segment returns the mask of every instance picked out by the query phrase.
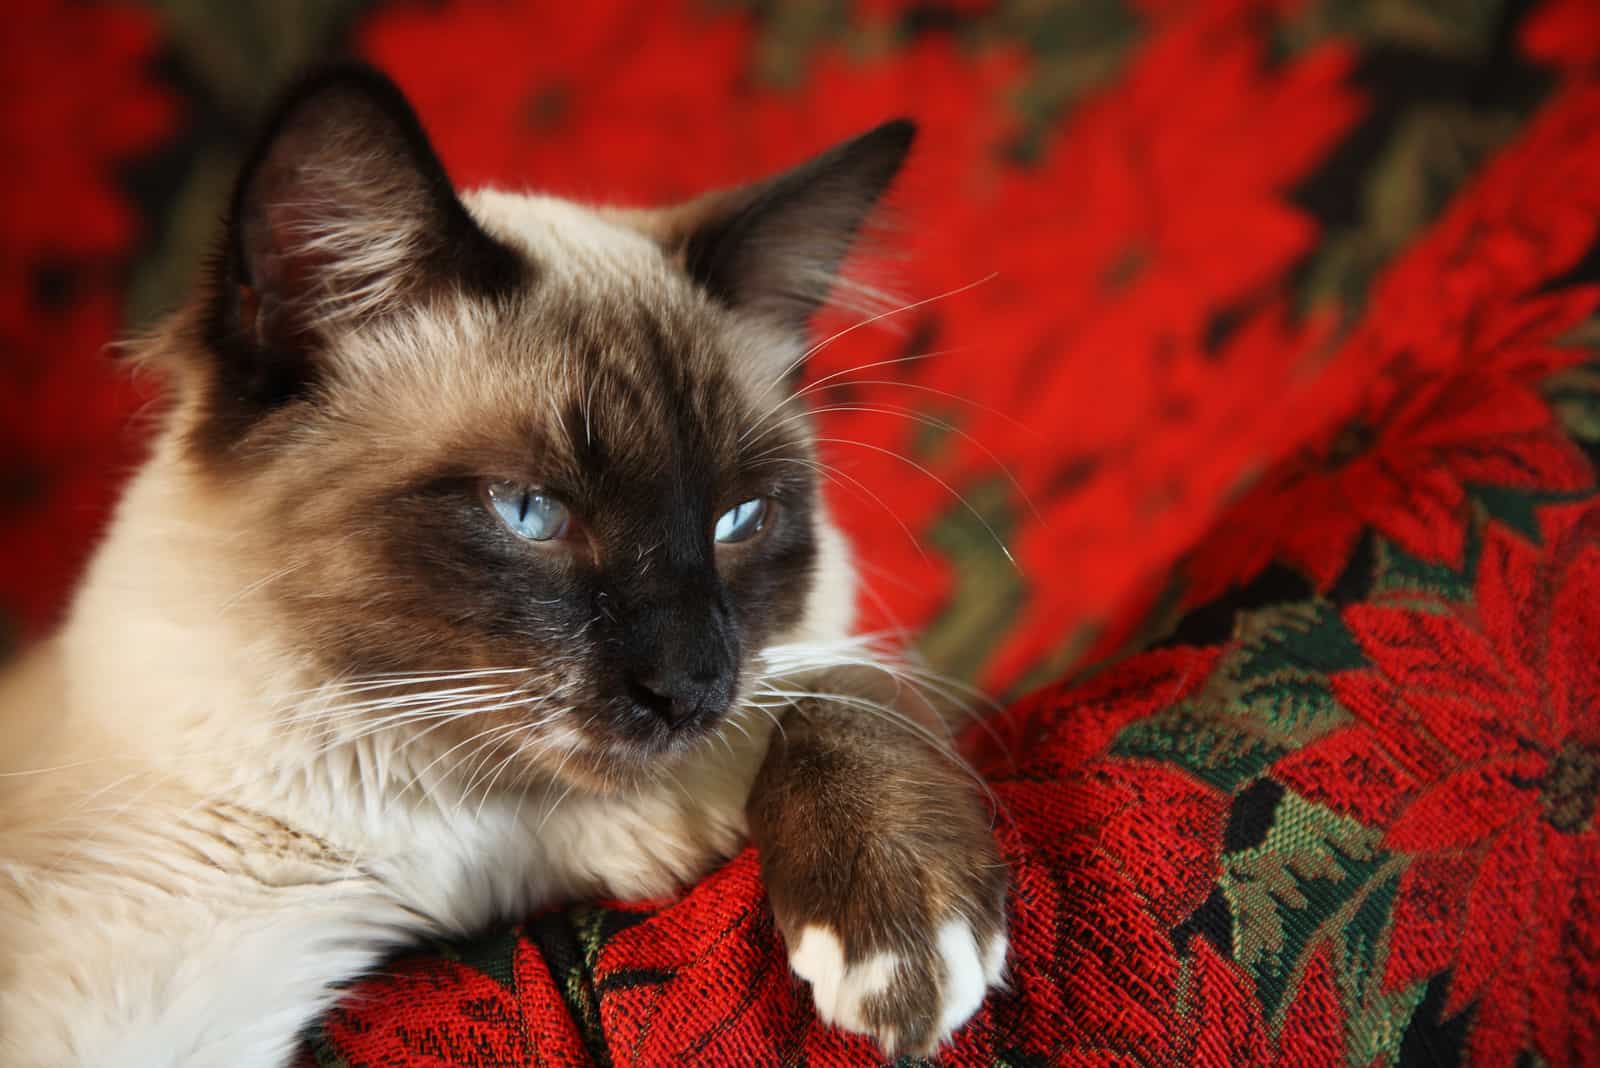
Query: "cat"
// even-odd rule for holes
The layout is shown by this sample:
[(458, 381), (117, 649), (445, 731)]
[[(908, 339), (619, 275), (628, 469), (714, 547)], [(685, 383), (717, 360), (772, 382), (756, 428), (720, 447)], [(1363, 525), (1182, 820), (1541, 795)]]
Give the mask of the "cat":
[(851, 633), (855, 584), (847, 547), (820, 497), (814, 433), (797, 385), (810, 320), (909, 151), (915, 125), (893, 120), (775, 177), (659, 210), (622, 210), (486, 189), (458, 196), (402, 93), (379, 72), (344, 66), (309, 76), (284, 96), (238, 178), (217, 257), (194, 300), (132, 349), (164, 382), (168, 399), (147, 460), (129, 484), (59, 633), (20, 659), (0, 684), (0, 1064), (281, 1066), (342, 985), (411, 939), (459, 935), (580, 895), (657, 896), (684, 886), (752, 840), (789, 961), (825, 1022), (873, 1037), (887, 1054), (933, 1051), (973, 1014), (1005, 970), (1007, 881), (983, 795), (940, 743), (939, 700)]

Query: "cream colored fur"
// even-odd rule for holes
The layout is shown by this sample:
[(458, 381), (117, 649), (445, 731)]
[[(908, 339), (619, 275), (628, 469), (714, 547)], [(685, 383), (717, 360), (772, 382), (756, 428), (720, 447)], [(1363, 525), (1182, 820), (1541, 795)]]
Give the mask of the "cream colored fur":
[[(744, 841), (743, 803), (765, 742), (760, 719), (680, 766), (673, 780), (604, 798), (555, 784), (531, 790), (487, 790), (448, 772), (443, 743), (402, 746), (386, 731), (330, 745), (314, 733), (288, 728), (307, 692), (326, 683), (278, 629), (266, 591), (273, 575), (243, 549), (251, 534), (189, 465), (177, 438), (181, 409), (128, 489), (61, 632), (0, 680), (0, 1064), (8, 1066), (274, 1066), (286, 1063), (300, 1030), (332, 1002), (337, 984), (374, 964), (391, 946), (422, 933), (461, 934), (558, 898), (598, 892), (629, 897), (663, 893), (701, 874)], [(491, 231), (553, 254), (541, 258), (615, 283), (650, 257), (647, 239), (568, 205), (491, 193), (469, 201)], [(843, 539), (819, 519), (821, 566), (805, 621), (787, 641), (828, 644), (848, 634), (853, 582)]]

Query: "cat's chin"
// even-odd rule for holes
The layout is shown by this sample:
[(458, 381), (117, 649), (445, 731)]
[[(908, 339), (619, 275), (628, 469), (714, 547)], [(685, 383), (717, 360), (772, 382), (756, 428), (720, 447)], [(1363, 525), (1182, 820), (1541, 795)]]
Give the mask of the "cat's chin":
[(562, 787), (568, 786), (600, 796), (613, 796), (637, 790), (646, 785), (660, 782), (663, 775), (713, 747), (720, 733), (712, 728), (668, 733), (647, 739), (631, 738), (611, 738), (595, 742), (584, 748), (548, 758), (535, 758), (545, 776), (557, 780)]

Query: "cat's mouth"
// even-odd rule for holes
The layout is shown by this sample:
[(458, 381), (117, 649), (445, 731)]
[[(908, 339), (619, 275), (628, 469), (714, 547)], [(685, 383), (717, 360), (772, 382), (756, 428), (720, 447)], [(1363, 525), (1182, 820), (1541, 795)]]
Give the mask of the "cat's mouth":
[(659, 693), (643, 694), (626, 690), (574, 711), (561, 730), (563, 739), (557, 759), (566, 763), (558, 775), (580, 780), (583, 784), (610, 792), (622, 784), (658, 776), (675, 764), (727, 741), (741, 742), (751, 734), (737, 719), (742, 695), (739, 691), (717, 693), (692, 704), (670, 707)]
[(690, 707), (671, 708), (656, 694), (641, 695), (630, 693), (625, 698), (608, 701), (608, 715), (594, 724), (599, 728), (593, 741), (620, 760), (657, 761), (687, 754), (699, 748), (719, 734), (728, 718), (732, 704), (731, 695)]
[[(660, 779), (677, 766), (698, 754), (722, 748), (718, 740), (728, 738), (732, 714), (676, 730), (669, 726), (647, 728), (635, 727), (621, 732), (591, 717), (584, 727), (561, 731), (562, 743), (549, 747), (541, 746), (537, 760), (546, 774), (597, 795), (614, 795)], [(735, 741), (742, 739), (737, 731), (731, 734)]]
[(593, 681), (590, 700), (573, 709), (565, 723), (582, 738), (585, 749), (604, 754), (617, 763), (657, 763), (694, 752), (726, 729), (744, 688), (737, 668), (693, 673), (686, 671), (620, 672)]

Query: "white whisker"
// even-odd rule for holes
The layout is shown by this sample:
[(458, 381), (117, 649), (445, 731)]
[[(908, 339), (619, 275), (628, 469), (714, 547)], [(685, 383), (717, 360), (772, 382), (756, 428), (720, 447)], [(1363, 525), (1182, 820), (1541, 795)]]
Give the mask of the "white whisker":
[(839, 340), (865, 327), (971, 290), (998, 277), (998, 272), (992, 272), (985, 277), (936, 295), (890, 309), (849, 325), (806, 349), (779, 374), (774, 382), (768, 387), (768, 391), (779, 383), (784, 381), (807, 360)]
[(839, 404), (819, 408), (805, 416), (794, 416), (769, 426), (763, 434), (777, 429), (796, 419), (827, 412), (854, 412), (900, 416), (960, 437), (982, 451), (1005, 477), (1039, 523), (1043, 526), (1044, 520), (1033, 500), (1008, 466), (987, 446), (962, 429), (948, 422), (922, 412), (902, 406), (890, 405)]
[(947, 482), (925, 466), (895, 451), (869, 443), (850, 439), (830, 438), (817, 438), (817, 443), (851, 445), (874, 451), (898, 460), (914, 468), (935, 482), (950, 494), (979, 522), (1011, 564), (1020, 571), (1020, 567), (1009, 549), (989, 522), (963, 495)]

